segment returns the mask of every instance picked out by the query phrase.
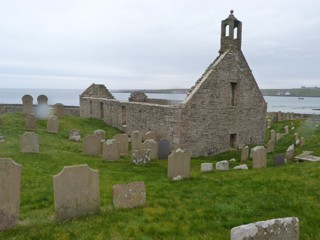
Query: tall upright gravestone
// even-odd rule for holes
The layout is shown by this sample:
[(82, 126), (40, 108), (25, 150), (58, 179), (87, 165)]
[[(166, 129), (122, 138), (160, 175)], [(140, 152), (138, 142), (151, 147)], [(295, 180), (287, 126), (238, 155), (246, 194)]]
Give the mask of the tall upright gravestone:
[(181, 149), (177, 149), (176, 151), (172, 152), (170, 156), (168, 158), (168, 178), (171, 179), (172, 179), (178, 176), (181, 176), (181, 178), (188, 178), (190, 174), (190, 161), (191, 157), (189, 153), (185, 152)]
[(124, 155), (128, 154), (128, 145), (129, 139), (127, 134), (117, 134), (113, 136), (113, 140), (114, 139), (119, 143), (120, 151), (120, 155)]
[(171, 149), (170, 142), (167, 140), (163, 139), (158, 142), (158, 159), (168, 159), (169, 154), (171, 153)]
[(22, 113), (25, 114), (30, 114), (34, 112), (33, 105), (33, 97), (30, 95), (25, 95), (22, 97), (23, 107)]
[(56, 116), (60, 118), (65, 117), (65, 108), (63, 104), (61, 103), (56, 103), (54, 106), (54, 113)]
[(19, 217), (20, 200), (21, 180), (21, 165), (17, 164), (11, 159), (1, 158), (0, 161), (0, 231), (12, 228), (18, 223)]
[(252, 151), (252, 168), (256, 169), (258, 168), (262, 168), (267, 166), (267, 159), (266, 157), (267, 153), (266, 149), (262, 146), (257, 146), (253, 148), (252, 147), (251, 153)]
[(47, 119), (50, 115), (50, 109), (48, 105), (48, 99), (46, 95), (39, 95), (37, 98), (38, 105), (36, 109), (36, 114), (38, 118), (43, 119)]
[(99, 136), (91, 135), (87, 135), (83, 140), (83, 151), (84, 155), (86, 155), (97, 156), (101, 154), (101, 139)]
[(85, 165), (69, 166), (65, 167), (61, 172), (53, 177), (54, 198), (55, 212), (55, 219), (58, 221), (63, 221), (67, 219), (75, 218), (84, 215), (96, 213), (100, 211), (100, 199), (99, 178), (99, 174), (98, 170), (93, 170), (89, 168), (87, 164), (83, 164)]
[(20, 136), (20, 152), (25, 153), (38, 153), (39, 151), (39, 135), (35, 133), (31, 132), (26, 132)]
[(131, 149), (134, 150), (141, 150), (142, 139), (141, 135), (139, 131), (135, 131), (130, 134), (131, 144)]
[(50, 116), (47, 123), (47, 131), (50, 133), (58, 133), (59, 131), (59, 120), (57, 116)]
[(36, 130), (37, 126), (37, 119), (35, 115), (31, 113), (27, 113), (25, 116), (25, 123), (26, 129), (31, 130)]

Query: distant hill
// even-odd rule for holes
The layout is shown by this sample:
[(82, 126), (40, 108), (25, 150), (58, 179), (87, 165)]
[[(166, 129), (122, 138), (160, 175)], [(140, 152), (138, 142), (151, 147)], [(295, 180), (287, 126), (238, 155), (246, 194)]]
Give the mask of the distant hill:
[(320, 88), (299, 88), (295, 89), (261, 89), (262, 94), (265, 96), (286, 96), (305, 97), (320, 97)]

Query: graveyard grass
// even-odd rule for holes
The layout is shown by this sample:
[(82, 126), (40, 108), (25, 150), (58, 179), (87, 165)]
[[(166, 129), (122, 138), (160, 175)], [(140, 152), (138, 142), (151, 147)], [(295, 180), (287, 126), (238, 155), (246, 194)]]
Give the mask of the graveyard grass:
[[(284, 153), (288, 146), (293, 143), (293, 135), (295, 131), (306, 138), (306, 146), (295, 148), (295, 155), (305, 150), (313, 150), (316, 155), (320, 156), (320, 128), (315, 128), (315, 123), (297, 120), (273, 124), (272, 128), (279, 132), (284, 132), (283, 126), (294, 124), (295, 130), (276, 143), (275, 153), (268, 155), (268, 168), (247, 171), (233, 170), (225, 172), (200, 173), (200, 164), (206, 162), (216, 163), (217, 161), (236, 158), (237, 162), (231, 163), (231, 167), (239, 165), (240, 151), (233, 151), (212, 157), (200, 157), (191, 160), (191, 178), (175, 182), (167, 180), (167, 160), (152, 161), (149, 166), (131, 166), (129, 157), (125, 157), (117, 162), (106, 162), (100, 157), (83, 156), (82, 151), (82, 142), (70, 142), (68, 138), (70, 129), (80, 129), (82, 138), (97, 129), (104, 129), (108, 139), (120, 131), (107, 126), (101, 121), (93, 119), (82, 119), (72, 116), (68, 116), (59, 120), (60, 129), (58, 134), (46, 133), (46, 120), (38, 121), (36, 133), (40, 135), (40, 154), (23, 154), (19, 152), (19, 136), (25, 132), (22, 114), (4, 114), (3, 125), (0, 125), (0, 134), (5, 136), (6, 141), (0, 144), (0, 157), (13, 159), (22, 166), (22, 182), (19, 224), (12, 229), (0, 233), (0, 239), (163, 239), (230, 239), (230, 229), (236, 226), (263, 220), (293, 216), (298, 217), (300, 221), (300, 239), (320, 239), (320, 163), (299, 163), (291, 162), (284, 166), (274, 167), (272, 162), (274, 154)], [(58, 223), (54, 221), (53, 175), (58, 174), (64, 166), (87, 164), (93, 169), (99, 170), (100, 182), (100, 195), (101, 209), (100, 213)], [(147, 193), (146, 206), (134, 209), (118, 210), (113, 207), (112, 198), (112, 185), (119, 183), (128, 183), (135, 181), (145, 181)], [(269, 129), (266, 135), (266, 141), (269, 137)], [(246, 162), (251, 168), (251, 161)]]

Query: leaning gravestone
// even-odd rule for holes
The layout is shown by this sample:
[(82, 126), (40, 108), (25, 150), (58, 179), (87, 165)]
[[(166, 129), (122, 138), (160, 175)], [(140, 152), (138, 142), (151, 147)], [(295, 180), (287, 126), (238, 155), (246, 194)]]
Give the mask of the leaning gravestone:
[(139, 131), (134, 131), (130, 134), (131, 144), (131, 150), (139, 150), (141, 149), (142, 139), (142, 138)]
[(286, 218), (281, 218), (264, 221), (257, 222), (245, 225), (238, 226), (231, 229), (231, 240), (299, 240), (299, 222), (298, 218), (294, 217), (290, 217)]
[(39, 151), (39, 135), (35, 133), (31, 132), (26, 132), (20, 136), (20, 152), (23, 153), (38, 153)]
[(266, 167), (267, 163), (267, 159), (266, 157), (267, 153), (265, 148), (262, 146), (257, 146), (251, 149), (252, 155), (252, 168), (254, 168), (254, 169)]
[(212, 172), (213, 170), (213, 163), (201, 163), (201, 172)]
[(63, 104), (61, 103), (56, 103), (54, 106), (54, 113), (57, 117), (61, 118), (65, 116), (65, 108)]
[(128, 153), (128, 145), (129, 139), (127, 134), (117, 134), (112, 138), (114, 139), (119, 143), (120, 151), (120, 155), (127, 155)]
[(22, 97), (23, 107), (22, 113), (25, 114), (30, 114), (34, 112), (33, 105), (33, 97), (30, 95), (25, 95)]
[(168, 178), (171, 179), (172, 179), (178, 176), (181, 176), (181, 180), (183, 178), (188, 178), (190, 174), (190, 158), (191, 158), (190, 154), (186, 152), (181, 149), (177, 149), (177, 150), (171, 153), (168, 157)]
[(274, 158), (274, 166), (284, 165), (286, 163), (285, 154), (277, 154), (279, 155), (275, 155)]
[(119, 143), (114, 139), (110, 139), (112, 140), (107, 140), (103, 145), (103, 158), (106, 160), (112, 161), (116, 161), (120, 159), (120, 148)]
[(244, 146), (246, 147), (242, 148), (241, 155), (241, 163), (243, 161), (247, 161), (249, 157), (249, 147), (248, 146)]
[(91, 135), (87, 135), (83, 140), (83, 151), (84, 155), (86, 155), (97, 156), (101, 154), (101, 139), (99, 136)]
[(47, 132), (52, 133), (58, 133), (59, 131), (59, 120), (57, 116), (50, 116), (47, 123)]
[(63, 221), (67, 219), (75, 218), (84, 215), (96, 213), (100, 211), (100, 199), (99, 178), (99, 174), (98, 170), (93, 170), (89, 168), (87, 164), (83, 165), (71, 166), (66, 166), (61, 172), (53, 177), (54, 198), (55, 212), (55, 219), (58, 221)]
[(80, 141), (81, 139), (80, 130), (76, 129), (74, 129), (70, 131), (69, 134), (69, 140), (72, 141)]
[(99, 137), (101, 142), (105, 142), (105, 133), (106, 135), (105, 130), (99, 129), (94, 131), (94, 135)]
[(154, 139), (150, 139), (145, 141), (142, 143), (142, 149), (149, 149), (150, 151), (150, 159), (153, 160), (157, 160), (158, 158), (158, 144)]
[(144, 206), (146, 201), (146, 193), (145, 186), (144, 182), (132, 182), (128, 184), (117, 184), (113, 185), (113, 203), (116, 209), (117, 208), (134, 208), (140, 206)]
[(166, 140), (162, 139), (164, 140), (160, 140), (158, 144), (158, 159), (168, 159), (168, 157), (171, 152), (170, 142)]
[(26, 129), (31, 130), (36, 130), (37, 128), (37, 119), (35, 115), (31, 113), (27, 113), (25, 116), (25, 123)]
[(15, 226), (18, 222), (19, 218), (20, 198), (21, 182), (21, 165), (15, 163), (12, 159), (8, 158), (0, 158), (0, 231), (6, 230), (11, 228)]
[(145, 142), (147, 140), (152, 140), (150, 139), (157, 140), (157, 134), (156, 133), (152, 131), (147, 131), (149, 132), (145, 133), (144, 138)]

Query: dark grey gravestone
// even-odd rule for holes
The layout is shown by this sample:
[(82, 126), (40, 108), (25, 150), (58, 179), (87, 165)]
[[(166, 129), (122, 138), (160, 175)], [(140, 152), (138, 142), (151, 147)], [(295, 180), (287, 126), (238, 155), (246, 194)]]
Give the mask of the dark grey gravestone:
[(274, 158), (274, 166), (284, 165), (285, 163), (285, 154), (278, 154), (280, 155), (275, 155)]
[(166, 140), (160, 140), (158, 144), (158, 159), (168, 159), (169, 154), (170, 156), (171, 151), (170, 142)]

